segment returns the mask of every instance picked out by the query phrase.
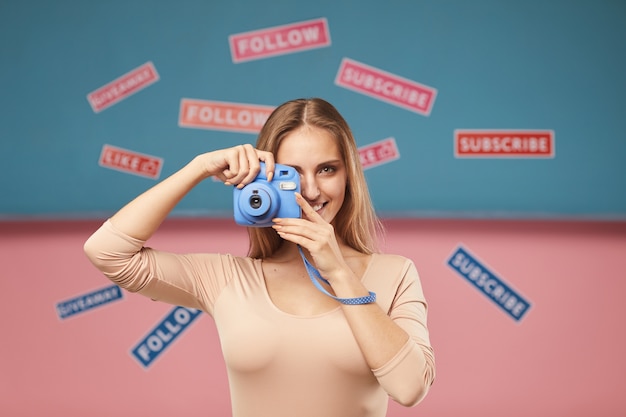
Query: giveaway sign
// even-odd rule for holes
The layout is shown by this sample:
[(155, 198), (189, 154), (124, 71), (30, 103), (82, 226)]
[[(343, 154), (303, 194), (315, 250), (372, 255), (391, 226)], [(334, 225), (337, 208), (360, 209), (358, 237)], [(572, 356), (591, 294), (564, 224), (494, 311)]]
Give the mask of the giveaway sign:
[(94, 112), (97, 113), (103, 110), (158, 81), (159, 76), (152, 62), (148, 62), (136, 68), (112, 81), (88, 94), (87, 98)]
[(103, 306), (115, 301), (120, 301), (123, 297), (121, 289), (116, 284), (108, 287), (99, 289), (70, 299), (58, 302), (56, 306), (57, 314), (60, 319), (64, 319), (93, 310), (95, 308)]

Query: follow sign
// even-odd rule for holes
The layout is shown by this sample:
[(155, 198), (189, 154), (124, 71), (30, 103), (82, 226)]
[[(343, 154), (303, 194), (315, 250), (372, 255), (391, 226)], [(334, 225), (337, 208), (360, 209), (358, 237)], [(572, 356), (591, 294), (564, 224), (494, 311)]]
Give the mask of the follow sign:
[(148, 333), (131, 351), (132, 356), (145, 368), (149, 367), (176, 339), (183, 331), (187, 329), (192, 322), (200, 315), (201, 311), (194, 309), (182, 307), (175, 307), (172, 311)]

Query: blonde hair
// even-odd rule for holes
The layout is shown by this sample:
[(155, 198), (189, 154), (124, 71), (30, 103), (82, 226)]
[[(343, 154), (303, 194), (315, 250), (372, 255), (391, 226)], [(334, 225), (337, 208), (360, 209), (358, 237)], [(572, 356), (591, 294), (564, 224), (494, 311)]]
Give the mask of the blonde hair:
[[(257, 149), (271, 152), (276, 155), (282, 140), (287, 134), (304, 125), (320, 128), (329, 132), (336, 139), (347, 173), (347, 183), (344, 203), (333, 221), (335, 232), (347, 245), (362, 253), (369, 254), (377, 252), (377, 238), (384, 232), (381, 223), (375, 213), (361, 164), (355, 140), (348, 124), (334, 106), (320, 98), (292, 100), (282, 104), (273, 111), (259, 133), (256, 145)], [(272, 228), (252, 228), (248, 229), (250, 240), (249, 256), (255, 258), (265, 258), (270, 256), (279, 248), (283, 241)]]

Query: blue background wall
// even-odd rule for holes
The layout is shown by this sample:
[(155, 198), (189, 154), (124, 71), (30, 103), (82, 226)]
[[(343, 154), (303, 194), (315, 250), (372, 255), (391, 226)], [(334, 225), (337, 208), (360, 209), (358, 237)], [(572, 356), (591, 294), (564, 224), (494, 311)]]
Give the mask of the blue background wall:
[[(161, 179), (179, 168), (196, 154), (257, 139), (251, 134), (183, 128), (177, 126), (180, 100), (186, 98), (277, 106), (287, 99), (318, 95), (334, 103), (352, 126), (360, 146), (394, 136), (402, 158), (366, 171), (376, 207), (382, 214), (391, 216), (595, 218), (626, 219), (626, 104), (626, 23), (626, 1), (384, 1), (199, 1), (102, 1), (0, 1), (0, 217), (96, 217), (109, 214), (156, 181), (100, 167), (97, 162), (104, 143), (164, 158)], [(334, 85), (335, 75), (344, 56), (439, 90), (431, 115), (423, 116)], [(556, 157), (551, 159), (454, 159), (453, 131), (459, 129), (551, 129), (556, 133)], [(332, 46), (238, 64), (232, 63), (227, 36), (321, 17), (328, 19)], [(96, 115), (85, 95), (148, 61), (153, 61), (161, 80)], [(232, 209), (231, 190), (208, 180), (182, 201), (174, 215), (229, 216)]]

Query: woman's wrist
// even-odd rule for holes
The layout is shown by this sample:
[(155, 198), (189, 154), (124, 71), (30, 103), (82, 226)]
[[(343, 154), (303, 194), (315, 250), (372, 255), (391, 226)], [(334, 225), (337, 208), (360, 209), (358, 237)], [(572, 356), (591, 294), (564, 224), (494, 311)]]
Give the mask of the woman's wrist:
[(192, 169), (197, 177), (199, 181), (201, 181), (217, 174), (217, 172), (212, 172), (210, 165), (211, 165), (208, 161), (211, 153), (206, 153), (195, 156), (189, 163), (188, 167)]
[(332, 274), (327, 278), (336, 295), (340, 297), (358, 297), (367, 296), (369, 292), (350, 268), (346, 266), (346, 267)]

